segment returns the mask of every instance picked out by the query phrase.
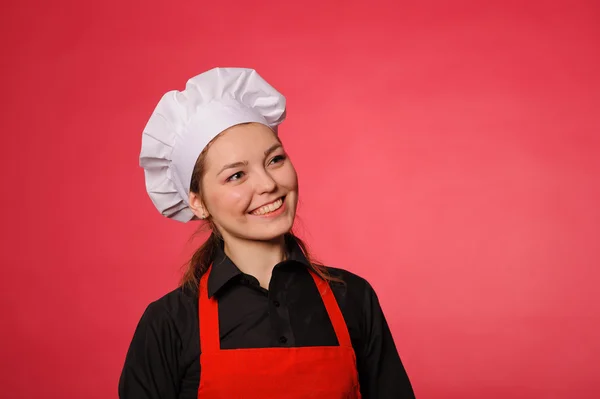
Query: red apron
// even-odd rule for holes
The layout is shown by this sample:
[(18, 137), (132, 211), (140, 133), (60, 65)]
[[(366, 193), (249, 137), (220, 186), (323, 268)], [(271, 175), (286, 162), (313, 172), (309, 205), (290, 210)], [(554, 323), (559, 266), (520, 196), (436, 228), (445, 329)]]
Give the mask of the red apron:
[(200, 280), (199, 298), (201, 354), (201, 375), (198, 394), (198, 399), (233, 399), (246, 398), (269, 399), (279, 398), (292, 399), (308, 398), (321, 399), (361, 399), (355, 354), (351, 344), (349, 333), (340, 309), (328, 283), (311, 271), (310, 272), (318, 288), (339, 342), (339, 346), (299, 347), (292, 348), (220, 349), (220, 341), (218, 315), (218, 304), (215, 298), (208, 298), (207, 282), (211, 267)]

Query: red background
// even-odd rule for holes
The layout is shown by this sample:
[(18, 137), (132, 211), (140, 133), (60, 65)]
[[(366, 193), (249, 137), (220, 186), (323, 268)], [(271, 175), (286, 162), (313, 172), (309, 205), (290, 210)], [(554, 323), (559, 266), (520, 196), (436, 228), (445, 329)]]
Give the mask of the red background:
[(300, 232), (321, 261), (353, 271), (368, 279), (377, 291), (418, 398), (599, 398), (598, 371), (600, 301), (596, 292), (600, 275), (600, 114), (600, 8), (596, 2), (491, 2), (248, 1), (27, 1), (3, 1), (0, 24), (2, 32), (2, 242), (0, 292), (2, 306), (0, 396), (9, 398), (115, 398), (122, 363), (137, 321), (147, 304), (175, 287), (182, 262), (198, 242), (186, 242), (196, 227), (161, 218), (147, 197), (138, 160), (142, 128), (163, 92), (182, 88), (189, 77), (216, 66), (251, 66), (288, 97), (289, 112), (281, 133), (301, 177)]

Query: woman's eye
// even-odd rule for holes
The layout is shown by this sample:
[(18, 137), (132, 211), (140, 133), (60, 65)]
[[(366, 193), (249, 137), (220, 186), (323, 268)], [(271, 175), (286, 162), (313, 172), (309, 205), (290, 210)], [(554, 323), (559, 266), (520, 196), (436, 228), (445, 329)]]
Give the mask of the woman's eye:
[(234, 181), (239, 179), (243, 176), (243, 172), (238, 172), (227, 178), (226, 182), (227, 181)]
[(278, 155), (273, 158), (270, 163), (272, 164), (275, 163), (281, 162), (287, 158), (283, 155)]

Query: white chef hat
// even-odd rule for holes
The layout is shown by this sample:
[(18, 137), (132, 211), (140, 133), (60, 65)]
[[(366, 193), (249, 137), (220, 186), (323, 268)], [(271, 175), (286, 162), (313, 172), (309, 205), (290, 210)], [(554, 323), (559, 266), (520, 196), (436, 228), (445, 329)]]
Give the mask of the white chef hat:
[(237, 68), (215, 68), (189, 79), (183, 91), (169, 91), (162, 97), (143, 131), (140, 158), (140, 166), (144, 168), (146, 188), (149, 195), (156, 208), (165, 216), (183, 222), (197, 219), (189, 207), (188, 198), (192, 174), (197, 158), (209, 142), (220, 133), (228, 128), (241, 123), (255, 122), (263, 124), (276, 131), (279, 124), (286, 118), (286, 98), (265, 81), (253, 69)]

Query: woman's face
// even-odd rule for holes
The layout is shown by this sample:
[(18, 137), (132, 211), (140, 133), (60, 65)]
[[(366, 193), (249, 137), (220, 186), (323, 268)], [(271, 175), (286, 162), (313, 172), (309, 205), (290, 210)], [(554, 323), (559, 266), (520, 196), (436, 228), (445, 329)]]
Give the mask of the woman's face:
[(296, 172), (275, 133), (264, 125), (253, 123), (231, 127), (211, 144), (205, 155), (205, 173), (201, 180), (201, 189), (205, 213), (211, 217), (225, 241), (232, 238), (263, 241), (277, 238), (291, 230), (295, 216), (298, 197), (298, 184)]

